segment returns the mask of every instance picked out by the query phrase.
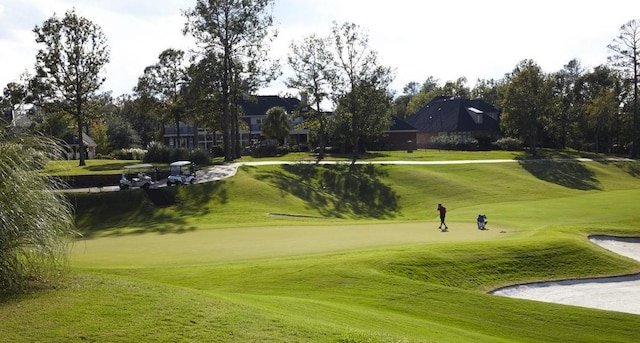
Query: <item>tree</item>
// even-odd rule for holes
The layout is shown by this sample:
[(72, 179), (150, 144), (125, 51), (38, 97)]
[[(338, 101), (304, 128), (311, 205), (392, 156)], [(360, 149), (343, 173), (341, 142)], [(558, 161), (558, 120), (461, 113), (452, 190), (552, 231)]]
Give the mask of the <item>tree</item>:
[[(609, 152), (612, 145), (612, 131), (614, 120), (612, 120), (618, 108), (617, 98), (611, 89), (601, 89), (597, 95), (586, 104), (585, 109), (585, 113), (588, 118), (592, 131), (594, 134), (593, 140), (594, 146), (593, 152)], [(606, 143), (603, 150), (602, 143)]]
[(617, 71), (606, 66), (597, 66), (594, 70), (579, 77), (576, 81), (574, 92), (580, 114), (577, 118), (576, 122), (579, 126), (581, 134), (581, 141), (588, 143), (587, 147), (577, 146), (582, 149), (586, 148), (595, 152), (609, 152), (615, 143), (620, 143), (619, 133), (620, 127), (620, 94), (624, 92), (623, 80)]
[(139, 138), (137, 132), (132, 128), (131, 123), (121, 116), (112, 115), (105, 118), (106, 134), (108, 138), (108, 148), (111, 150), (130, 148), (139, 145)]
[(441, 94), (454, 97), (469, 98), (470, 96), (470, 89), (464, 85), (468, 82), (466, 77), (460, 77), (455, 81), (447, 81), (441, 89)]
[(347, 137), (351, 138), (350, 142), (354, 149), (360, 149), (354, 153), (354, 157), (361, 151), (365, 151), (364, 140), (367, 138), (377, 137), (385, 131), (389, 129), (392, 124), (390, 113), (393, 96), (385, 87), (381, 87), (370, 80), (362, 80), (353, 91), (358, 95), (354, 97), (362, 114), (354, 116), (349, 109), (352, 100), (350, 94), (346, 95), (340, 102), (335, 114), (342, 121), (347, 123)]
[(411, 99), (407, 105), (407, 113), (410, 115), (415, 113), (432, 100), (437, 96), (443, 95), (441, 88), (438, 84), (439, 84), (439, 80), (432, 76), (429, 76), (422, 84), (418, 93), (411, 97)]
[(77, 124), (80, 157), (79, 166), (85, 165), (84, 144), (82, 137), (85, 121), (85, 107), (89, 100), (104, 82), (105, 78), (101, 75), (104, 67), (109, 61), (109, 50), (105, 36), (100, 27), (75, 13), (75, 9), (67, 12), (63, 18), (59, 18), (54, 15), (40, 26), (34, 28), (37, 43), (44, 45), (38, 52), (36, 58), (36, 73), (39, 81), (45, 85), (50, 99), (59, 99), (74, 117)]
[(392, 112), (395, 117), (401, 118), (405, 118), (412, 113), (408, 113), (408, 106), (414, 97), (419, 94), (419, 90), (420, 84), (412, 80), (403, 87), (403, 93), (395, 98), (393, 101), (393, 108)]
[(338, 78), (334, 84), (335, 98), (342, 109), (342, 114), (350, 117), (349, 134), (351, 140), (353, 160), (356, 160), (360, 152), (359, 146), (361, 139), (369, 135), (376, 135), (382, 132), (378, 125), (373, 126), (367, 125), (374, 122), (390, 124), (389, 114), (392, 101), (388, 88), (393, 79), (391, 68), (379, 66), (377, 59), (377, 53), (369, 49), (368, 42), (368, 36), (358, 25), (351, 23), (345, 23), (339, 26), (335, 22), (332, 31), (336, 49)]
[(232, 141), (239, 129), (237, 111), (237, 105), (243, 94), (252, 92), (274, 79), (278, 75), (279, 66), (268, 59), (268, 43), (276, 36), (269, 31), (274, 21), (270, 11), (275, 0), (197, 0), (195, 7), (183, 12), (187, 20), (183, 33), (192, 35), (201, 49), (201, 57), (209, 59), (210, 63), (214, 63), (219, 73), (219, 80), (209, 92), (220, 103), (219, 107), (222, 111), (222, 125), (225, 161), (230, 161), (239, 156), (239, 146)]
[(607, 58), (611, 64), (623, 71), (632, 83), (633, 87), (633, 116), (631, 157), (635, 159), (638, 155), (640, 142), (638, 141), (640, 137), (638, 111), (638, 90), (640, 59), (640, 20), (631, 20), (620, 27), (620, 34), (607, 47), (614, 53)]
[(145, 148), (151, 143), (155, 141), (162, 141), (163, 131), (163, 125), (159, 114), (161, 106), (158, 99), (145, 95), (134, 98), (129, 95), (123, 95), (116, 100), (117, 112), (116, 116), (123, 118), (130, 123), (131, 127), (138, 135), (140, 139), (140, 145)]
[(170, 121), (176, 126), (177, 144), (179, 148), (181, 143), (180, 134), (180, 122), (185, 120), (185, 109), (182, 102), (181, 95), (183, 90), (188, 82), (187, 72), (184, 66), (184, 51), (173, 49), (166, 49), (158, 56), (158, 62), (145, 68), (143, 75), (139, 77), (137, 86), (134, 90), (140, 96), (154, 98), (158, 100), (160, 106), (159, 110), (162, 122)]
[(302, 106), (314, 105), (314, 111), (309, 111), (310, 120), (318, 122), (318, 128), (319, 152), (318, 159), (323, 159), (326, 141), (327, 119), (326, 112), (321, 109), (321, 104), (329, 98), (331, 84), (335, 82), (336, 77), (336, 73), (334, 65), (334, 57), (331, 51), (331, 41), (329, 37), (325, 38), (314, 35), (307, 37), (299, 44), (291, 43), (290, 47), (291, 51), (288, 57), (288, 62), (294, 73), (293, 77), (288, 78), (287, 83), (288, 87), (295, 88), (301, 91), (307, 98), (307, 103), (303, 103)]
[[(203, 124), (209, 129), (221, 131), (221, 111), (219, 107), (218, 94), (210, 93), (210, 89), (218, 89), (219, 79), (218, 65), (211, 60), (212, 56), (207, 56), (192, 64), (187, 69), (187, 73), (190, 81), (184, 90), (183, 95), (185, 108), (188, 116), (192, 122), (195, 130)], [(195, 135), (194, 146), (199, 146), (198, 137), (200, 135)]]
[(1, 98), (0, 107), (0, 113), (3, 114), (0, 119), (6, 119), (7, 122), (11, 122), (13, 118), (13, 114), (17, 106), (24, 104), (24, 101), (28, 93), (25, 85), (17, 82), (9, 82), (5, 87)]
[(554, 132), (553, 136), (557, 141), (559, 147), (566, 148), (569, 139), (575, 137), (574, 129), (573, 127), (576, 123), (579, 111), (578, 100), (576, 97), (576, 84), (578, 80), (585, 72), (580, 63), (577, 59), (573, 59), (566, 64), (561, 71), (554, 74), (555, 84), (554, 88), (555, 98), (558, 102), (558, 115), (554, 123), (553, 128)]
[(56, 281), (66, 267), (66, 254), (73, 228), (73, 216), (67, 198), (61, 193), (54, 191), (58, 184), (46, 176), (41, 171), (49, 160), (62, 153), (56, 150), (59, 145), (44, 136), (16, 135), (3, 131), (0, 134), (0, 173), (2, 180), (0, 187), (0, 218), (2, 218), (0, 228), (0, 292), (26, 291), (35, 287), (41, 287)]
[(474, 87), (470, 92), (470, 96), (473, 98), (482, 99), (488, 103), (496, 105), (500, 103), (501, 101), (502, 94), (501, 94), (504, 83), (504, 80), (484, 79), (478, 79)]
[(540, 67), (531, 60), (523, 60), (514, 70), (506, 86), (505, 95), (502, 105), (503, 111), (501, 126), (505, 134), (516, 136), (529, 143), (530, 151), (534, 156), (537, 152), (536, 148), (543, 130), (544, 125), (552, 109), (552, 83), (541, 71)]
[(280, 143), (289, 136), (290, 130), (290, 121), (286, 111), (283, 107), (273, 107), (268, 110), (264, 119), (262, 123), (262, 131), (266, 138), (271, 139), (276, 139)]

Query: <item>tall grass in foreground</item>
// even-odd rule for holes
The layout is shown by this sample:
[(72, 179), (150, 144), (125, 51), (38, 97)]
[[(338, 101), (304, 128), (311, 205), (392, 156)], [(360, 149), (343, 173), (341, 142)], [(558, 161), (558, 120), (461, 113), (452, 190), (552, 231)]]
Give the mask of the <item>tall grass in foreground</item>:
[(61, 195), (55, 192), (56, 182), (38, 172), (51, 159), (56, 155), (56, 143), (44, 137), (25, 135), (6, 135), (0, 132), (0, 293), (23, 291), (52, 284), (64, 270), (68, 245), (73, 226), (72, 215), (66, 199)]

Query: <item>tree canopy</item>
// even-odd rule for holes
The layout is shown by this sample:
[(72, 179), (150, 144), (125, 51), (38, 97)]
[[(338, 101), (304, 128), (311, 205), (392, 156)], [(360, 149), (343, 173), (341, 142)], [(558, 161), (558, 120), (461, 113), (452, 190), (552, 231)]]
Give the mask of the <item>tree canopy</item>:
[(183, 33), (193, 35), (200, 50), (201, 58), (207, 58), (219, 73), (219, 82), (212, 86), (210, 92), (219, 103), (222, 111), (222, 128), (225, 160), (229, 162), (240, 155), (239, 143), (233, 141), (233, 137), (237, 137), (239, 132), (238, 109), (236, 105), (244, 93), (250, 93), (275, 78), (279, 72), (279, 65), (268, 58), (268, 45), (275, 36), (275, 32), (269, 31), (274, 22), (271, 13), (274, 0), (197, 0), (194, 7), (183, 12), (187, 20)]
[[(380, 65), (377, 58), (377, 53), (369, 48), (368, 41), (368, 35), (364, 30), (354, 23), (344, 23), (340, 25), (334, 22), (332, 31), (336, 52), (337, 78), (334, 84), (334, 99), (338, 104), (337, 114), (347, 118), (350, 142), (354, 161), (359, 155), (361, 140), (365, 137), (379, 134), (390, 127), (391, 94), (388, 88), (394, 77), (391, 68)], [(388, 125), (372, 125), (376, 123), (385, 123)]]
[(620, 68), (632, 83), (633, 91), (633, 107), (632, 144), (631, 157), (637, 157), (640, 150), (640, 142), (638, 142), (640, 135), (638, 105), (638, 87), (640, 67), (640, 20), (631, 20), (620, 27), (620, 32), (618, 37), (616, 37), (608, 47), (613, 53), (609, 58), (609, 62), (615, 67)]
[[(288, 57), (289, 66), (293, 69), (294, 75), (288, 78), (286, 82), (288, 86), (299, 90), (307, 97), (302, 106), (313, 105), (314, 110), (306, 112), (307, 118), (307, 122), (312, 121), (317, 121), (318, 125), (317, 135), (319, 142), (319, 159), (323, 159), (325, 147), (327, 124), (327, 114), (321, 107), (323, 102), (330, 99), (332, 85), (336, 82), (336, 72), (334, 56), (332, 50), (332, 43), (330, 37), (321, 37), (316, 35), (312, 35), (305, 38), (298, 44), (292, 42), (290, 46), (291, 53)], [(314, 127), (313, 123), (308, 127)]]
[(263, 135), (267, 138), (271, 139), (275, 139), (281, 141), (289, 136), (290, 128), (291, 130), (290, 120), (285, 108), (277, 106), (279, 107), (273, 107), (268, 110), (264, 119), (262, 123), (262, 129)]
[(79, 147), (79, 166), (85, 165), (84, 143), (82, 138), (85, 127), (86, 107), (91, 98), (104, 82), (103, 69), (110, 59), (110, 53), (105, 35), (100, 27), (87, 19), (78, 15), (74, 10), (66, 12), (64, 17), (58, 18), (55, 14), (40, 26), (36, 26), (33, 31), (36, 35), (36, 40), (41, 46), (36, 56), (36, 77), (39, 83), (46, 85), (40, 89), (46, 91), (47, 98), (51, 101), (59, 101), (63, 108), (73, 115), (76, 121)]
[(552, 84), (548, 78), (543, 74), (540, 67), (533, 60), (524, 60), (513, 71), (510, 81), (507, 85), (503, 102), (503, 115), (501, 123), (502, 128), (505, 133), (518, 137), (529, 143), (529, 147), (532, 154), (536, 154), (536, 149), (539, 141), (542, 128), (551, 113), (553, 100), (552, 93)]

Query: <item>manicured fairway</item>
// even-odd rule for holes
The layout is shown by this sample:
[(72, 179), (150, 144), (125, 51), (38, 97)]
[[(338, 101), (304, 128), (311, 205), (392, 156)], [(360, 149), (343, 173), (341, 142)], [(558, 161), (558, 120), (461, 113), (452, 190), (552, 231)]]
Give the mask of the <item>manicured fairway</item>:
[(358, 225), (259, 227), (186, 231), (182, 233), (127, 235), (81, 240), (75, 243), (72, 253), (73, 266), (97, 268), (108, 267), (139, 267), (165, 265), (177, 265), (222, 263), (252, 259), (303, 255), (398, 245), (446, 242), (465, 242), (504, 239), (515, 234), (504, 227), (494, 226), (484, 231), (477, 230), (475, 223), (449, 223), (449, 232), (441, 232), (438, 228), (438, 222), (387, 223)]

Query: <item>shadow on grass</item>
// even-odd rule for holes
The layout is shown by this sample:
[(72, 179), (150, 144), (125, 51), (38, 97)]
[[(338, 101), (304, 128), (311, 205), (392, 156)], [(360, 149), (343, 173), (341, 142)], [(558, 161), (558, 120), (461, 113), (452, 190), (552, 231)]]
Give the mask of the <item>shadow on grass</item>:
[(640, 177), (640, 163), (636, 162), (613, 162), (613, 164), (630, 175), (637, 178)]
[(522, 167), (538, 179), (557, 184), (558, 185), (574, 189), (583, 190), (595, 190), (599, 189), (599, 183), (594, 174), (579, 161), (565, 160), (558, 161), (548, 160), (523, 160), (519, 162)]
[(636, 161), (627, 161), (605, 160), (599, 160), (600, 163), (608, 165), (612, 165), (633, 177), (640, 178), (640, 162)]
[(523, 152), (522, 156), (516, 159), (529, 160), (552, 159), (567, 159), (588, 158), (596, 160), (603, 157), (595, 153), (585, 151), (561, 150), (545, 149), (541, 148), (536, 150), (536, 154), (533, 155), (528, 151)]
[(217, 202), (225, 205), (228, 201), (228, 194), (225, 183), (219, 182), (208, 182), (194, 185), (176, 186), (178, 190), (175, 199), (176, 210), (182, 215), (204, 215), (210, 213), (210, 208), (209, 204), (215, 197)]
[[(71, 195), (70, 201), (74, 207), (76, 218), (76, 224), (84, 238), (112, 236), (119, 236), (131, 234), (156, 233), (162, 234), (190, 232), (196, 228), (189, 226), (184, 218), (195, 215), (205, 215), (210, 213), (211, 209), (210, 203), (216, 196), (219, 203), (226, 203), (229, 199), (224, 183), (212, 182), (200, 184), (170, 187), (163, 187), (158, 189), (140, 190)], [(123, 230), (113, 229), (121, 226), (137, 228), (132, 230)]]
[(379, 179), (383, 175), (379, 167), (372, 165), (357, 165), (344, 163), (336, 165), (325, 165), (295, 164), (282, 166), (283, 171), (276, 171), (264, 172), (257, 175), (258, 179), (269, 181), (284, 194), (290, 194), (305, 201), (308, 207), (317, 210), (324, 216), (342, 218), (349, 213), (359, 217), (374, 218), (391, 218), (395, 216), (399, 208), (398, 197), (394, 191)]

